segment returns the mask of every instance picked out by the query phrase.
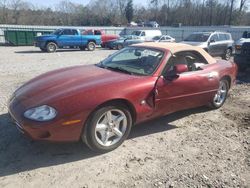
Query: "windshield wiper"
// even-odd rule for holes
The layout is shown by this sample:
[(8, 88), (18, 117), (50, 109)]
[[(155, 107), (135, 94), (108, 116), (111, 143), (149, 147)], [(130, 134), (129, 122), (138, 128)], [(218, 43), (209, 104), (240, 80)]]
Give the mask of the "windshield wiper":
[(110, 69), (112, 70), (121, 72), (126, 73), (132, 75), (133, 73), (127, 70), (122, 68), (123, 67), (115, 67), (105, 66), (105, 68)]

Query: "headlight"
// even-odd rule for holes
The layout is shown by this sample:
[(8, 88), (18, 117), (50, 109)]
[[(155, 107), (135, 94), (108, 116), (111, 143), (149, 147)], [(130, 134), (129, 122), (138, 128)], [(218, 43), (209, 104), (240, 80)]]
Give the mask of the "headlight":
[(51, 120), (56, 117), (57, 112), (56, 111), (55, 109), (49, 106), (45, 105), (41, 106), (29, 109), (28, 110), (24, 112), (24, 116), (29, 119), (37, 121), (47, 121)]

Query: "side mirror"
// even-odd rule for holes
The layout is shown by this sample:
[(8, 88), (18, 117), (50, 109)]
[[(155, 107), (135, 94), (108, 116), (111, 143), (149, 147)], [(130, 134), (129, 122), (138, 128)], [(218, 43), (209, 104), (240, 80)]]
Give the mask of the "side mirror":
[(173, 69), (173, 70), (166, 72), (166, 75), (164, 75), (164, 78), (167, 80), (171, 81), (178, 78), (180, 73), (187, 72), (188, 70), (188, 69), (187, 65), (183, 64), (177, 64), (179, 65), (175, 65)]
[(186, 64), (179, 64), (174, 66), (174, 71), (175, 69), (176, 74), (180, 74), (184, 72), (187, 72), (188, 70), (188, 68)]

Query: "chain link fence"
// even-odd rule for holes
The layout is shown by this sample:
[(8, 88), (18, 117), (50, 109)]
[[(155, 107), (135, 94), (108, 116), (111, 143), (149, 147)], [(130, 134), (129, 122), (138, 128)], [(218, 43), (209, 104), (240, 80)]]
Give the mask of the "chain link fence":
[(33, 45), (33, 41), (35, 36), (52, 33), (55, 29), (62, 28), (73, 28), (82, 30), (91, 29), (103, 29), (106, 34), (127, 35), (131, 34), (135, 30), (141, 30), (160, 29), (162, 32), (162, 34), (166, 34), (171, 36), (175, 38), (177, 42), (181, 41), (189, 35), (194, 32), (215, 31), (222, 31), (231, 33), (234, 40), (238, 40), (242, 35), (243, 31), (250, 31), (250, 26), (243, 27), (225, 26), (214, 26), (207, 27), (203, 26), (199, 27), (197, 26), (191, 27), (193, 26), (187, 27), (164, 27), (156, 28), (134, 27), (127, 27), (129, 28), (121, 27), (98, 27), (92, 26), (84, 27), (56, 26), (35, 26), (13, 25), (0, 25), (0, 45), (12, 45), (16, 46), (29, 45)]

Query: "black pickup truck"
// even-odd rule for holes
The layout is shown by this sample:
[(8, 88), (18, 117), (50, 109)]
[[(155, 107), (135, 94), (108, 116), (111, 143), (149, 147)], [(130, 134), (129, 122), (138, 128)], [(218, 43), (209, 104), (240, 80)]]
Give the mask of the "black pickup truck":
[(250, 42), (246, 42), (242, 44), (241, 48), (240, 48), (238, 53), (235, 54), (234, 59), (235, 63), (237, 64), (240, 71), (244, 71), (248, 68), (250, 68)]

